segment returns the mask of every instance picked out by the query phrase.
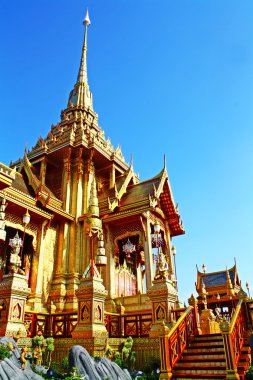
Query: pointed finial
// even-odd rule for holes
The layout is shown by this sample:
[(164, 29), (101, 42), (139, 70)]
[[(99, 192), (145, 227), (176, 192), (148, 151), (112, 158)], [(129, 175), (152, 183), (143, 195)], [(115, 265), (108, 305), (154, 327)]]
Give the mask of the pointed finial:
[(133, 153), (131, 153), (130, 160), (130, 167), (134, 166), (133, 165)]
[(166, 168), (166, 154), (164, 154), (164, 168)]
[(91, 24), (89, 16), (88, 10), (87, 8), (85, 17), (83, 21), (83, 25), (88, 26)]
[(69, 107), (78, 106), (89, 107), (93, 110), (92, 99), (92, 94), (89, 89), (88, 83), (87, 66), (87, 41), (88, 27), (91, 23), (87, 9), (85, 17), (83, 21), (84, 29), (84, 36), (83, 43), (82, 52), (79, 69), (76, 83), (74, 88), (71, 92), (69, 97), (68, 104)]
[(84, 37), (83, 47), (82, 54), (79, 71), (78, 75), (77, 82), (80, 83), (88, 84), (87, 75), (87, 59), (86, 55), (87, 49), (87, 29), (90, 24), (89, 13), (88, 15), (88, 10), (87, 8), (86, 15), (83, 21), (83, 25), (85, 26)]

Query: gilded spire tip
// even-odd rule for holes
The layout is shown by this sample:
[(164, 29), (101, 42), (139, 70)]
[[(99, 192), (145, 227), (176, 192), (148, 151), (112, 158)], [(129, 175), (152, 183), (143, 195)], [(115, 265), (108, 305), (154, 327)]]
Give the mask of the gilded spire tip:
[(87, 9), (85, 17), (83, 21), (83, 23), (85, 26), (89, 26), (91, 24), (89, 16), (88, 9)]
[(87, 66), (87, 42), (88, 26), (91, 24), (88, 11), (87, 9), (85, 17), (83, 21), (84, 29), (84, 36), (83, 43), (82, 52), (79, 69), (76, 83), (74, 88), (71, 92), (69, 97), (68, 106), (82, 106), (89, 107), (93, 110), (92, 99), (92, 94), (89, 89), (88, 83)]

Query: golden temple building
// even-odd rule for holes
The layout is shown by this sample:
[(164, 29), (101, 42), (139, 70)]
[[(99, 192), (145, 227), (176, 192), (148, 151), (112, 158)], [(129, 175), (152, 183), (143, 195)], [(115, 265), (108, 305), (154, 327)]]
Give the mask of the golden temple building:
[(30, 150), (26, 149), (23, 158), (12, 163), (10, 167), (1, 164), (0, 179), (2, 206), (2, 214), (1, 229), (7, 233), (1, 247), (2, 274), (8, 272), (10, 252), (9, 240), (18, 232), (19, 237), (23, 238), (24, 230), (22, 215), (28, 210), (30, 221), (26, 225), (20, 266), (18, 271), (23, 271), (27, 277), (31, 291), (27, 300), (26, 309), (34, 311), (47, 311), (53, 307), (58, 311), (68, 311), (77, 310), (77, 299), (75, 293), (79, 286), (80, 279), (91, 259), (93, 243), (94, 259), (97, 266), (103, 265), (100, 270), (104, 285), (108, 293), (107, 302), (116, 298), (145, 294), (150, 287), (155, 276), (155, 262), (157, 258), (154, 224), (158, 223), (160, 227), (159, 235), (161, 243), (158, 248), (168, 268), (168, 275), (176, 291), (176, 280), (171, 241), (172, 237), (180, 235), (184, 233), (179, 214), (174, 202), (165, 163), (159, 174), (145, 181), (140, 181), (131, 163), (127, 164), (119, 146), (115, 149), (98, 124), (98, 116), (93, 107), (92, 94), (89, 88), (87, 70), (87, 42), (89, 19), (88, 12), (84, 21), (84, 38), (79, 69), (76, 82), (70, 93), (67, 106), (61, 113), (61, 118), (56, 125), (52, 125), (45, 138), (39, 137), (35, 146)]
[[(59, 123), (51, 126), (46, 137), (39, 136), (37, 143), (30, 149), (26, 148), (23, 157), (6, 166), (0, 162), (0, 337), (5, 335), (17, 338), (22, 348), (31, 345), (29, 339), (39, 333), (55, 339), (54, 359), (60, 361), (72, 345), (82, 345), (94, 356), (103, 356), (109, 345), (117, 351), (125, 337), (133, 336), (137, 367), (156, 359), (161, 361), (160, 379), (244, 379), (245, 372), (249, 365), (249, 333), (252, 329), (253, 303), (241, 288), (236, 265), (224, 271), (209, 273), (197, 271), (196, 289), (199, 297), (190, 296), (188, 307), (181, 308), (179, 303), (175, 259), (175, 248), (172, 244), (172, 238), (184, 234), (178, 208), (174, 201), (164, 158), (164, 166), (149, 179), (141, 181), (134, 170), (133, 163), (127, 164), (119, 146), (115, 149), (98, 123), (98, 116), (93, 107), (93, 98), (88, 84), (87, 63), (88, 28), (91, 22), (87, 12), (84, 21), (84, 35), (79, 69), (76, 82), (70, 93), (66, 107), (61, 113)], [(214, 344), (219, 351), (212, 351)], [(205, 348), (205, 354), (198, 353)]]

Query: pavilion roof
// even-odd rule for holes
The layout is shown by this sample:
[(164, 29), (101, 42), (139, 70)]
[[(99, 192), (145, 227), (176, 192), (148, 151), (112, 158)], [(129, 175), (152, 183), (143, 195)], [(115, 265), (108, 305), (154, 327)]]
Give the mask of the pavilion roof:
[[(103, 217), (104, 221), (108, 221), (118, 219), (127, 216), (140, 213), (146, 211), (154, 211), (161, 215), (163, 218), (168, 220), (168, 222), (172, 236), (183, 234), (184, 230), (182, 225), (177, 207), (174, 202), (166, 168), (165, 168), (156, 176), (148, 180), (140, 182), (134, 181), (134, 172), (129, 171), (116, 182), (117, 191), (115, 194), (115, 189), (110, 189), (107, 193), (105, 192), (99, 197), (100, 205), (100, 212)], [(120, 190), (124, 187), (124, 191)]]

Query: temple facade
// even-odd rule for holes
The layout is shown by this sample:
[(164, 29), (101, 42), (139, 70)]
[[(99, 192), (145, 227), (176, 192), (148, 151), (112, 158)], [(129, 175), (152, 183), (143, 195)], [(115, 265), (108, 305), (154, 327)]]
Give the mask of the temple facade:
[[(175, 257), (171, 241), (173, 237), (184, 234), (179, 212), (173, 198), (165, 162), (159, 173), (142, 182), (134, 170), (133, 163), (128, 164), (125, 160), (120, 147), (114, 148), (98, 123), (98, 116), (93, 107), (92, 94), (89, 87), (87, 72), (87, 40), (90, 21), (87, 12), (84, 22), (84, 37), (80, 65), (76, 82), (70, 93), (67, 106), (61, 113), (59, 122), (51, 127), (46, 137), (39, 137), (35, 146), (25, 150), (24, 156), (7, 166), (0, 164), (0, 230), (1, 248), (0, 253), (1, 279), (11, 273), (27, 277), (29, 292), (27, 296), (26, 311), (46, 312), (53, 310), (57, 312), (76, 311), (79, 305), (76, 294), (83, 275), (89, 267), (99, 272), (107, 293), (105, 304), (107, 309), (112, 312), (118, 300), (138, 296), (140, 300), (137, 309), (151, 308), (151, 301), (143, 301), (154, 280), (165, 279), (169, 281), (172, 291), (171, 306), (175, 307), (178, 301), (177, 290), (177, 281), (174, 261)], [(16, 236), (16, 252), (9, 242)], [(125, 303), (125, 308), (131, 310), (131, 301)]]

